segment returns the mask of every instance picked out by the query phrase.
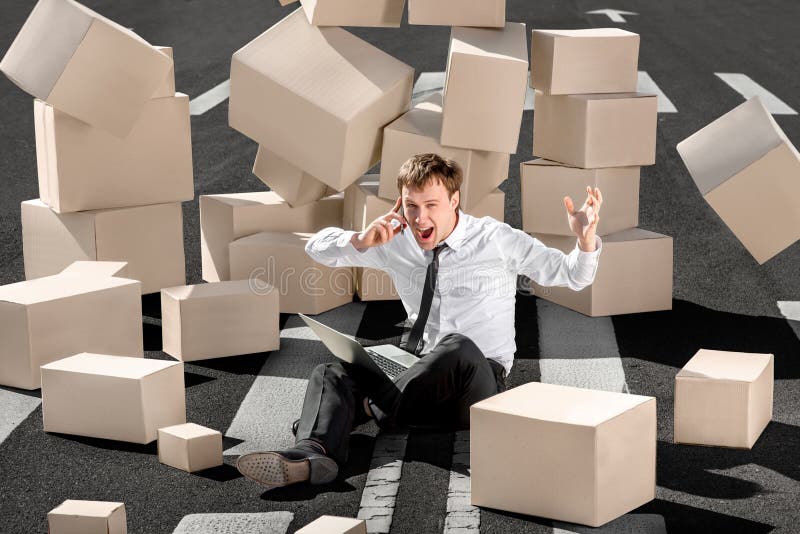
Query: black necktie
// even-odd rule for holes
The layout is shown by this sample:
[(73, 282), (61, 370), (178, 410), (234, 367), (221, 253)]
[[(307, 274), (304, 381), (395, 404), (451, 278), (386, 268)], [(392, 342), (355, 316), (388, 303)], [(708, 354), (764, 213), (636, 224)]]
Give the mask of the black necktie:
[(433, 251), (433, 258), (427, 269), (420, 309), (416, 320), (412, 327), (406, 346), (406, 350), (418, 355), (421, 348), (420, 343), (430, 310), (435, 289), (438, 270), (438, 255), (447, 247), (447, 243), (437, 246)]

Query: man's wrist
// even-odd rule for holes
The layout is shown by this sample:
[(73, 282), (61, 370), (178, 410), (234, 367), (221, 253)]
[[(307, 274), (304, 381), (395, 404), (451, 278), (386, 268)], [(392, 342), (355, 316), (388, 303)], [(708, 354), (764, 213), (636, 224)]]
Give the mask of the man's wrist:
[(361, 232), (355, 232), (351, 238), (351, 243), (357, 251), (362, 252), (363, 252), (369, 247), (365, 247), (361, 245)]
[(583, 240), (578, 237), (578, 245), (579, 249), (583, 252), (592, 252), (596, 251), (596, 241), (595, 236), (592, 236), (591, 240)]

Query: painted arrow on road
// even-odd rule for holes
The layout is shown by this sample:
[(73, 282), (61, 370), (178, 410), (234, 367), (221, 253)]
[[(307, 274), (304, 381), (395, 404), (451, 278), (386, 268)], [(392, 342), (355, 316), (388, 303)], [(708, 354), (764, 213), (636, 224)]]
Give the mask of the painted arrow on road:
[(606, 8), (607, 9), (600, 9), (592, 11), (587, 11), (586, 14), (595, 14), (606, 15), (610, 18), (612, 22), (619, 23), (626, 23), (626, 19), (621, 15), (638, 15), (638, 13), (621, 10), (610, 9)]

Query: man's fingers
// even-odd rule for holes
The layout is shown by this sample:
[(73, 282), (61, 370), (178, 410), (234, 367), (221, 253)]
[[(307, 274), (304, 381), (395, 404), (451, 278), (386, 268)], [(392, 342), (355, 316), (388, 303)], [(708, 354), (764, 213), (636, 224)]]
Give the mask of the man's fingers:
[(402, 199), (399, 195), (394, 206), (391, 211), (395, 213), (399, 212), (400, 208), (402, 204)]
[(569, 196), (565, 196), (563, 200), (564, 202), (565, 208), (570, 216), (571, 215), (572, 215), (574, 211), (574, 205), (572, 200)]
[(392, 220), (396, 220), (397, 221), (403, 225), (405, 224), (404, 218), (396, 212), (393, 211), (388, 213), (383, 217), (383, 220), (389, 222), (390, 224)]

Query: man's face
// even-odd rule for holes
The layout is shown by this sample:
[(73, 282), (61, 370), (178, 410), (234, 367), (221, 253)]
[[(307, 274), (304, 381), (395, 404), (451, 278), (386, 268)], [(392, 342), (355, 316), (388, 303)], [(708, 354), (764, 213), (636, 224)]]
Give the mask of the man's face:
[(457, 220), (456, 211), (459, 201), (459, 192), (455, 192), (451, 198), (446, 188), (438, 179), (434, 178), (423, 189), (403, 187), (401, 194), (404, 213), (410, 229), (420, 247), (425, 250), (432, 250), (442, 240), (448, 236), (455, 226)]

